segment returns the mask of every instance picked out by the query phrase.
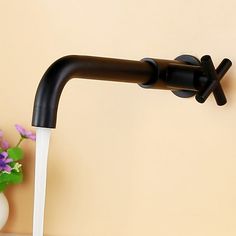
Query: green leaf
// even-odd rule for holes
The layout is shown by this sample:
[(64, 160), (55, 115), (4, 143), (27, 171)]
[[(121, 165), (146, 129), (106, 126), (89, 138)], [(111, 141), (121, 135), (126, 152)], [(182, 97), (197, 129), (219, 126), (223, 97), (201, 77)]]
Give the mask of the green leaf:
[(18, 161), (22, 159), (23, 159), (23, 154), (24, 154), (22, 149), (18, 147), (13, 147), (15, 148), (9, 148), (7, 151), (9, 157), (13, 159), (13, 161)]
[(22, 182), (23, 180), (23, 173), (21, 172), (12, 171), (10, 174), (6, 173), (2, 173), (0, 176), (0, 184), (18, 184)]
[(17, 184), (22, 183), (23, 179), (23, 173), (21, 172), (12, 172), (10, 175), (10, 183), (15, 184)]
[(2, 192), (6, 189), (7, 185), (7, 183), (0, 183), (0, 192)]
[(5, 173), (2, 173), (0, 176), (0, 184), (4, 183), (8, 183), (9, 181), (9, 174)]

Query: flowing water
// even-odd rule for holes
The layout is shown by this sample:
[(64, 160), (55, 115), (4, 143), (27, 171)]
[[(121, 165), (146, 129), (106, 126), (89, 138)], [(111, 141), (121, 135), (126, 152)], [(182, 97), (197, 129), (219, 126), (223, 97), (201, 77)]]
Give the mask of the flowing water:
[(45, 201), (46, 185), (47, 169), (47, 165), (48, 153), (51, 130), (47, 128), (37, 128), (36, 133), (37, 142), (36, 143), (36, 154), (35, 171), (34, 204), (33, 226), (33, 236), (43, 236), (44, 217)]

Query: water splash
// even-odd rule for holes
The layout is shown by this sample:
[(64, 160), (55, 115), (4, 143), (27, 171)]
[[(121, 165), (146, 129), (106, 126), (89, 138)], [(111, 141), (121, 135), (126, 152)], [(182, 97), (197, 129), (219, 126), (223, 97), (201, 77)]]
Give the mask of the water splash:
[(34, 205), (33, 226), (33, 236), (43, 236), (44, 222), (45, 197), (46, 191), (47, 166), (48, 153), (49, 145), (51, 130), (47, 128), (37, 128), (36, 131), (36, 151), (35, 172), (35, 177), (34, 198)]

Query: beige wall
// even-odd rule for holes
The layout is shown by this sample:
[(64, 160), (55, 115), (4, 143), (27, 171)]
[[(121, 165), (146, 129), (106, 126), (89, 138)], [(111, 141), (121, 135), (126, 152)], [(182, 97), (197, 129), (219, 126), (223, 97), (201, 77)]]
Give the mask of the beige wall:
[[(236, 155), (235, 151), (236, 139), (236, 92), (235, 67), (233, 67), (223, 83), (228, 99), (228, 104), (223, 107), (217, 107), (212, 97), (203, 105), (198, 104), (193, 98), (184, 100), (176, 97), (169, 92), (157, 90), (146, 91), (134, 85), (94, 81), (74, 80), (69, 83), (64, 91), (60, 105), (57, 129), (53, 131), (49, 161), (47, 195), (45, 219), (45, 233), (54, 236), (106, 236), (157, 236), (236, 236)], [(165, 1), (153, 0), (142, 1), (134, 0), (102, 0), (98, 1), (66, 0), (49, 0), (33, 1), (1, 0), (0, 5), (0, 19), (1, 38), (0, 42), (1, 62), (1, 128), (5, 130), (10, 141), (16, 142), (16, 134), (13, 126), (16, 122), (30, 127), (32, 108), (35, 91), (40, 78), (50, 64), (59, 57), (69, 54), (84, 54), (138, 60), (146, 56), (171, 59), (183, 53), (193, 54), (199, 57), (205, 54), (211, 54), (217, 65), (223, 57), (228, 57), (234, 62), (236, 58), (235, 0), (198, 1), (192, 0)], [(33, 181), (34, 175), (34, 145), (25, 142), (26, 157), (24, 161), (25, 175), (25, 184), (11, 187), (7, 192), (11, 208), (10, 219), (3, 231), (31, 233), (32, 228)]]

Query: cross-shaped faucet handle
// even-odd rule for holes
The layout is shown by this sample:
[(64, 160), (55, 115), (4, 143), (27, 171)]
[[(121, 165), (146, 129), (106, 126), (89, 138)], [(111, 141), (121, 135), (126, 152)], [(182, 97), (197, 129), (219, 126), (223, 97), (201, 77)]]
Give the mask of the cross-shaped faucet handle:
[(224, 93), (222, 88), (220, 84), (220, 81), (224, 76), (229, 69), (231, 67), (232, 63), (229, 59), (224, 59), (216, 69), (215, 68), (212, 61), (211, 57), (208, 55), (206, 55), (201, 58), (201, 66), (204, 74), (207, 79), (207, 82), (205, 86), (197, 93), (195, 97), (198, 102), (200, 103), (204, 103), (210, 94), (213, 92), (216, 101), (219, 106), (220, 106), (224, 105), (227, 101)]

